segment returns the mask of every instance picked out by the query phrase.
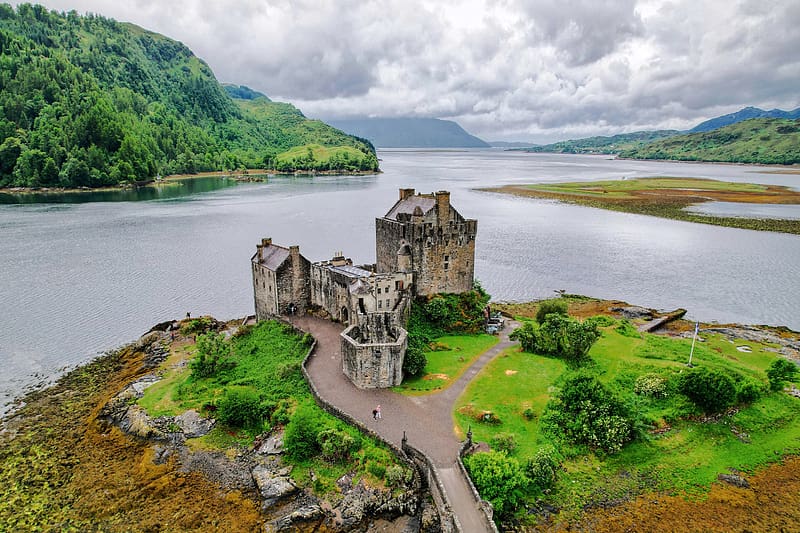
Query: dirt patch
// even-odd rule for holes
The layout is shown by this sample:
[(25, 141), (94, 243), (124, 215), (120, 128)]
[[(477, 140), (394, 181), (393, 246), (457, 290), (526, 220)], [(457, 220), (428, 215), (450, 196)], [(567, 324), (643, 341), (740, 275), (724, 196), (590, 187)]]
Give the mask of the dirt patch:
[[(572, 531), (594, 531), (599, 533), (627, 531), (670, 531), (679, 532), (714, 531), (797, 531), (800, 523), (800, 457), (794, 456), (770, 467), (754, 476), (747, 478), (750, 488), (742, 488), (721, 482), (715, 483), (706, 499), (699, 501), (679, 495), (648, 494), (630, 502), (611, 508), (594, 510), (577, 523), (570, 526)], [(565, 525), (543, 527), (538, 531), (561, 531)]]
[(518, 371), (509, 369), (505, 371), (505, 375), (510, 376), (514, 375), (514, 374), (518, 373)]
[(439, 373), (437, 374), (428, 374), (422, 378), (425, 381), (433, 380), (437, 379), (448, 380), (449, 376), (446, 374)]

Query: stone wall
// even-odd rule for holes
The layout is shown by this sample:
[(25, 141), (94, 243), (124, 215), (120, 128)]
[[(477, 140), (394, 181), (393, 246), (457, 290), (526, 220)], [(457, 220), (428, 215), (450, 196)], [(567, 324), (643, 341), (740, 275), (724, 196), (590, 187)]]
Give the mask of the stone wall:
[(449, 293), (460, 293), (472, 290), (474, 275), (475, 239), (478, 221), (465, 219), (449, 205), (449, 194), (436, 193), (437, 206), (424, 216), (398, 214), (398, 221), (383, 217), (376, 219), (376, 246), (377, 268), (379, 272), (392, 272), (402, 268), (398, 263), (398, 252), (405, 247), (411, 252), (411, 267), (415, 275), (415, 292), (419, 295), (430, 295), (442, 292)]
[(268, 318), (279, 314), (277, 304), (276, 273), (253, 260), (252, 265), (252, 270), (254, 289), (255, 311), (257, 320), (264, 320)]
[(399, 385), (403, 379), (402, 367), (407, 345), (407, 331), (395, 324), (393, 313), (376, 313), (359, 317), (359, 325), (350, 326), (341, 333), (342, 361), (343, 371), (358, 388), (384, 388)]

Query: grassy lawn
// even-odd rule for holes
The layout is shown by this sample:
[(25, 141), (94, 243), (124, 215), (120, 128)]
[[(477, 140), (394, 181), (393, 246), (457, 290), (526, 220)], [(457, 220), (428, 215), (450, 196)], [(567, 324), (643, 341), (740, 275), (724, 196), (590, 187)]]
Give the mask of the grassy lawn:
[(310, 344), (310, 337), (296, 334), (290, 327), (277, 322), (264, 321), (245, 333), (231, 338), (231, 360), (236, 364), (208, 378), (194, 378), (189, 362), (196, 356), (197, 348), (193, 343), (182, 343), (172, 346), (170, 355), (158, 370), (164, 378), (148, 388), (138, 402), (151, 416), (176, 415), (190, 409), (206, 412), (215, 408), (228, 391), (234, 389), (249, 389), (256, 391), (266, 414), (260, 427), (234, 428), (218, 423), (210, 433), (202, 437), (187, 440), (187, 445), (194, 450), (222, 450), (234, 455), (243, 447), (251, 446), (254, 436), (277, 425), (285, 425), (300, 408), (310, 411), (319, 431), (331, 428), (349, 434), (359, 446), (346, 460), (334, 463), (326, 461), (319, 457), (293, 463), (292, 477), (301, 484), (324, 494), (336, 490), (335, 481), (346, 472), (354, 471), (372, 485), (380, 485), (387, 468), (397, 461), (383, 444), (363, 435), (355, 428), (348, 426), (316, 405), (301, 371), (301, 364)]
[[(471, 426), (475, 440), (487, 442), (498, 433), (513, 433), (518, 446), (512, 455), (523, 463), (545, 444), (556, 445), (563, 458), (563, 470), (548, 500), (563, 509), (564, 516), (581, 512), (585, 504), (631, 497), (647, 490), (662, 490), (693, 495), (705, 494), (719, 474), (736, 470), (751, 472), (778, 460), (782, 455), (800, 453), (800, 400), (783, 393), (764, 392), (757, 401), (709, 421), (703, 421), (692, 403), (672, 388), (665, 399), (639, 396), (633, 392), (636, 377), (646, 373), (657, 373), (673, 384), (686, 367), (692, 339), (652, 335), (624, 336), (613, 325), (603, 329), (603, 335), (589, 352), (592, 359), (586, 369), (624, 400), (644, 425), (641, 435), (615, 455), (596, 454), (585, 447), (570, 447), (559, 443), (541, 429), (539, 421), (546, 404), (569, 370), (561, 360), (509, 349), (485, 367), (457, 401), (455, 418), (462, 434)], [(733, 342), (718, 334), (707, 333), (696, 345), (693, 360), (694, 366), (736, 372), (740, 378), (766, 386), (766, 368), (778, 357), (773, 346), (744, 341)], [(483, 415), (490, 411), (497, 420), (493, 423), (482, 422)]]
[(800, 234), (800, 220), (761, 219), (736, 217), (707, 216), (683, 210), (688, 206), (714, 200), (715, 201), (766, 204), (800, 204), (800, 193), (787, 187), (729, 182), (696, 178), (657, 177), (650, 178), (544, 184), (512, 185), (487, 190), (522, 196), (553, 199), (584, 206), (673, 219), (739, 228)]
[(437, 338), (434, 342), (435, 350), (430, 350), (426, 352), (427, 363), (423, 375), (405, 379), (401, 385), (393, 388), (394, 391), (409, 395), (424, 395), (444, 389), (451, 385), (484, 353), (499, 341), (498, 337), (486, 334), (479, 335), (450, 335)]

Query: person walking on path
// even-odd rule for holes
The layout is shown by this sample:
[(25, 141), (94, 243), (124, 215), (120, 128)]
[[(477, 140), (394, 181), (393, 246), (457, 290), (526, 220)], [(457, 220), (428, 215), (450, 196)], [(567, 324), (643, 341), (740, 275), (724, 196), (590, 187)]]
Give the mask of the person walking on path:
[(373, 411), (373, 418), (374, 420), (378, 420), (382, 418), (381, 415), (381, 407), (379, 403)]

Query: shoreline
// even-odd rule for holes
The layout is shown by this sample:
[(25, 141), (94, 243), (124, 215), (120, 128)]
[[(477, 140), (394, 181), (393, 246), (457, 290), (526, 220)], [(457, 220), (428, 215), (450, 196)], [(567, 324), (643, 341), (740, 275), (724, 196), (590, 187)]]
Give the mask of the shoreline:
[(165, 176), (160, 179), (154, 179), (138, 183), (93, 188), (89, 187), (70, 188), (60, 187), (6, 187), (0, 188), (0, 194), (16, 195), (21, 194), (67, 194), (128, 191), (148, 187), (157, 187), (161, 185), (168, 185), (172, 182), (194, 179), (215, 177), (232, 179), (243, 182), (254, 181), (264, 181), (259, 179), (251, 179), (256, 177), (303, 176), (365, 176), (381, 174), (382, 170), (372, 171), (344, 172), (334, 171), (305, 171), (285, 172), (263, 169), (251, 169), (247, 171), (211, 171), (192, 174), (174, 174)]

